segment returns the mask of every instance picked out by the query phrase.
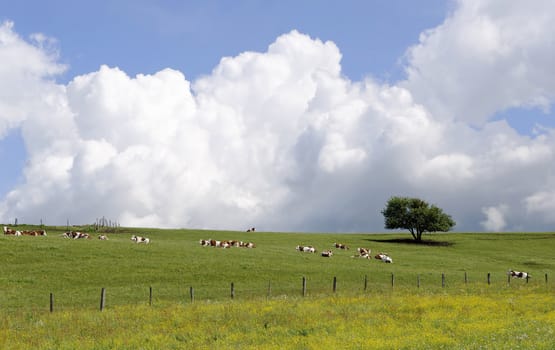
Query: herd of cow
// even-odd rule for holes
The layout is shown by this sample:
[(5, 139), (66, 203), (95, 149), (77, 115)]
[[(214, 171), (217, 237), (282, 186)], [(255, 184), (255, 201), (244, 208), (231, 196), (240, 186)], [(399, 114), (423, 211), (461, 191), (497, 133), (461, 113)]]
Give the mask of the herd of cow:
[(252, 242), (246, 242), (235, 240), (225, 240), (219, 241), (221, 240), (207, 239), (200, 239), (198, 243), (202, 246), (207, 246), (224, 248), (237, 247), (251, 248), (255, 248), (257, 246)]
[[(46, 230), (16, 230), (10, 227), (4, 226), (3, 230), (5, 235), (24, 236), (24, 235), (31, 236), (46, 236)], [(90, 234), (84, 232), (74, 231), (68, 231), (60, 235), (64, 238), (73, 239), (90, 239), (92, 238)], [(147, 244), (150, 243), (150, 239), (145, 237), (133, 235), (131, 238), (131, 240), (137, 243), (143, 243)], [(105, 235), (99, 235), (98, 238), (100, 240), (108, 240), (108, 237)]]
[[(353, 258), (357, 257), (362, 258), (371, 259), (371, 249), (359, 247), (357, 250), (357, 255), (352, 256)], [(296, 250), (300, 252), (316, 253), (316, 248), (312, 246), (296, 245)], [(374, 258), (386, 263), (392, 263), (393, 261), (389, 255), (385, 253), (378, 253)], [(334, 243), (333, 246), (338, 249), (345, 250), (350, 250), (349, 246), (341, 243)], [(330, 249), (321, 251), (321, 257), (329, 257), (333, 256), (333, 251)]]
[(21, 231), (10, 228), (6, 226), (4, 226), (4, 233), (5, 235), (24, 236), (45, 236), (47, 235), (45, 230), (21, 230)]
[[(234, 240), (227, 240), (201, 239), (198, 243), (202, 246), (206, 246), (226, 248), (235, 247), (255, 248), (254, 242), (246, 242)], [(5, 235), (24, 236), (46, 236), (46, 230), (16, 230), (5, 225), (3, 229)], [(91, 239), (90, 234), (77, 231), (69, 231), (62, 234), (62, 237), (72, 239)], [(371, 259), (371, 249), (359, 247), (357, 250), (357, 254), (351, 257)], [(513, 270), (509, 270), (508, 275), (514, 278), (527, 279), (531, 277), (527, 272), (522, 272)], [(385, 263), (392, 263), (393, 261), (389, 255), (381, 252), (373, 257)], [(316, 253), (315, 247), (311, 246), (297, 245), (296, 250), (301, 252)], [(150, 239), (146, 237), (132, 235), (131, 240), (137, 243), (142, 243), (146, 244), (150, 243)], [(338, 249), (345, 250), (350, 250), (349, 246), (341, 243), (334, 243), (333, 246)], [(329, 257), (333, 256), (333, 252), (330, 248), (321, 252), (321, 257)], [(99, 235), (98, 240), (108, 240), (107, 235)], [(248, 230), (251, 232), (256, 229), (253, 228)]]

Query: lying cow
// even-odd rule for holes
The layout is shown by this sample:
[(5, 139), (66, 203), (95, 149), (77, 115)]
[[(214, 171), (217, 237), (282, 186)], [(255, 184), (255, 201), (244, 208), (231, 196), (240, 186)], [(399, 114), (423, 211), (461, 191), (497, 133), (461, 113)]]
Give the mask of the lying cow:
[(358, 255), (352, 256), (354, 257), (358, 257), (362, 258), (371, 259), (371, 249), (367, 248), (363, 248), (359, 247), (360, 248), (357, 248)]
[(380, 260), (385, 263), (391, 263), (393, 262), (391, 257), (384, 253), (380, 253), (376, 255), (375, 258), (376, 259)]
[(4, 226), (4, 234), (7, 235), (21, 236), (21, 232), (17, 230), (15, 230), (6, 226)]
[(335, 248), (346, 250), (349, 250), (350, 249), (347, 245), (340, 243), (334, 243)]
[(514, 278), (526, 279), (532, 277), (526, 272), (522, 272), (511, 270), (509, 270), (508, 273), (508, 275)]
[(105, 235), (99, 235), (98, 238), (100, 240), (108, 240), (108, 237)]
[(23, 230), (25, 231), (21, 231), (21, 235), (34, 236), (45, 236), (47, 235), (45, 230)]
[(67, 232), (66, 232), (62, 235), (64, 238), (77, 239), (90, 239), (90, 235), (87, 233), (76, 231), (69, 231)]
[(143, 243), (148, 244), (150, 242), (149, 238), (133, 235), (131, 238), (131, 240), (137, 243)]
[(304, 246), (298, 245), (296, 248), (297, 251), (306, 252), (315, 253), (316, 251), (316, 249), (314, 247), (310, 246)]
[(330, 250), (324, 250), (326, 251), (322, 251), (321, 256), (324, 257), (329, 257), (333, 256), (333, 252)]

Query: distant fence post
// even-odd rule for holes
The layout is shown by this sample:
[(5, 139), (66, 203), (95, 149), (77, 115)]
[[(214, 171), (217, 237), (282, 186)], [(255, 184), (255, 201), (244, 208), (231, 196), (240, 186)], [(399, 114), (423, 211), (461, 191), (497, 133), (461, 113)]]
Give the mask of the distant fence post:
[(367, 291), (367, 275), (365, 275), (364, 278), (364, 291)]
[(149, 289), (149, 305), (152, 306), (152, 286), (150, 286)]
[(303, 276), (302, 279), (302, 296), (305, 297), (306, 295), (306, 277)]
[(100, 307), (100, 311), (103, 311), (105, 304), (105, 288), (102, 288), (101, 291)]
[(509, 274), (507, 274), (507, 281), (508, 285), (510, 285), (511, 279), (511, 275)]
[(391, 286), (393, 289), (394, 285), (394, 273), (392, 273), (391, 276)]
[(545, 280), (546, 286), (548, 283), (548, 275), (549, 274), (545, 273)]
[(190, 300), (192, 304), (194, 301), (194, 289), (191, 285), (190, 290)]
[(421, 275), (417, 274), (417, 288), (420, 288), (420, 276)]
[(231, 282), (231, 299), (234, 299), (235, 293), (234, 284), (235, 283)]
[(334, 276), (333, 281), (333, 290), (334, 294), (336, 292), (337, 280), (336, 276)]
[(487, 276), (487, 284), (490, 285), (491, 280), (490, 279), (491, 275), (488, 271)]
[(465, 270), (464, 275), (464, 283), (467, 284), (468, 282), (467, 273)]
[(442, 288), (446, 287), (445, 286), (445, 275), (446, 274), (442, 273)]
[(50, 308), (49, 308), (51, 313), (53, 312), (54, 302), (54, 300), (53, 293), (50, 293)]
[(526, 279), (526, 283), (530, 282), (529, 281), (529, 276), (527, 273)]

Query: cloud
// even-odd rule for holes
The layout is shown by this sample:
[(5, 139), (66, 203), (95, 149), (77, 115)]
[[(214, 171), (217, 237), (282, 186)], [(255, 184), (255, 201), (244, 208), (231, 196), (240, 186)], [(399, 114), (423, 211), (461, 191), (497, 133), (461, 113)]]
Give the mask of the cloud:
[(482, 211), (486, 217), (486, 220), (482, 221), (481, 224), (485, 230), (497, 232), (501, 231), (505, 228), (507, 224), (505, 219), (505, 215), (508, 209), (507, 205), (502, 204), (496, 207), (486, 207), (482, 208)]
[[(0, 217), (5, 223), (19, 217), (19, 222), (86, 223), (103, 216), (129, 226), (183, 227), (237, 229), (255, 226), (260, 230), (321, 231), (383, 231), (383, 217), (380, 212), (391, 195), (417, 196), (442, 208), (457, 221), (456, 230), (546, 229), (551, 224), (548, 215), (554, 168), (555, 132), (547, 128), (535, 136), (520, 135), (504, 121), (489, 121), (492, 112), (518, 104), (550, 105), (553, 99), (549, 81), (530, 73), (542, 67), (542, 57), (529, 54), (536, 49), (549, 56), (552, 36), (533, 37), (537, 42), (501, 40), (505, 35), (505, 21), (514, 24), (521, 20), (515, 4), (502, 10), (493, 0), (488, 7), (472, 2), (460, 3), (443, 24), (423, 34), (420, 43), (407, 51), (407, 80), (390, 86), (370, 79), (351, 81), (341, 74), (341, 51), (333, 42), (323, 41), (295, 31), (281, 35), (263, 52), (246, 52), (222, 59), (210, 74), (191, 82), (179, 70), (165, 69), (154, 74), (130, 76), (117, 67), (101, 66), (97, 71), (78, 76), (62, 86), (51, 79), (62, 68), (43, 46), (29, 43), (15, 34), (11, 25), (4, 25), (1, 32), (13, 42), (0, 41), (1, 57), (18, 57), (22, 46), (37, 56), (42, 64), (18, 66), (17, 60), (4, 60), (16, 68), (0, 72), (23, 84), (19, 98), (0, 94), (0, 106), (19, 113), (4, 113), (0, 121), (4, 129), (21, 128), (28, 157), (21, 182), (0, 201)], [(477, 47), (463, 41), (460, 33), (472, 31), (474, 14), (492, 34), (475, 38)], [(506, 77), (506, 70), (519, 65), (527, 66), (526, 73), (518, 79)], [(489, 92), (472, 79), (482, 75), (488, 79)], [(550, 28), (541, 15), (535, 24), (549, 33)], [(473, 49), (473, 55), (460, 55), (463, 45)], [(27, 97), (24, 92), (31, 90), (33, 103)], [(498, 64), (506, 68), (489, 70)]]
[(456, 10), (439, 26), (421, 33), (419, 43), (410, 48), (406, 55), (408, 79), (404, 85), (414, 94), (416, 101), (427, 106), (436, 118), (452, 118), (480, 125), (492, 118), (495, 113), (514, 107), (536, 107), (548, 112), (555, 97), (555, 81), (551, 78), (555, 73), (555, 69), (552, 63), (555, 58), (555, 31), (551, 25), (555, 20), (555, 3), (545, 0), (529, 3), (516, 0), (487, 0), (458, 1)]

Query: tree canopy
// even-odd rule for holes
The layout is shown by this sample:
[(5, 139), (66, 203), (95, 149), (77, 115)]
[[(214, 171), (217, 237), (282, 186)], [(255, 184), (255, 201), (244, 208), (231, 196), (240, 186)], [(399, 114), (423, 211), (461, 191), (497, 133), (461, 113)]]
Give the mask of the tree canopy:
[(431, 205), (424, 201), (418, 198), (400, 197), (393, 196), (388, 200), (386, 207), (382, 210), (385, 220), (385, 229), (407, 229), (416, 241), (421, 241), (423, 232), (445, 232), (450, 230), (455, 224), (450, 215), (445, 214), (442, 209), (434, 205)]

